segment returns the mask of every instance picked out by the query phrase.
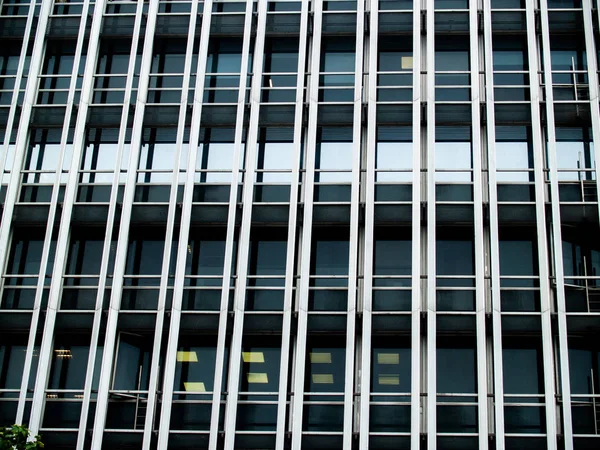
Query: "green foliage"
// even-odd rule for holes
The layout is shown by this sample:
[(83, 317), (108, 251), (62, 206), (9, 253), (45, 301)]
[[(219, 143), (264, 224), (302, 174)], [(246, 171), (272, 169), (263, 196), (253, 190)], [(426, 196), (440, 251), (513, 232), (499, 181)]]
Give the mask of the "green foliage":
[(30, 433), (29, 429), (25, 426), (16, 424), (14, 425), (0, 428), (0, 450), (32, 450), (45, 448), (39, 435), (35, 436), (32, 440), (28, 440)]

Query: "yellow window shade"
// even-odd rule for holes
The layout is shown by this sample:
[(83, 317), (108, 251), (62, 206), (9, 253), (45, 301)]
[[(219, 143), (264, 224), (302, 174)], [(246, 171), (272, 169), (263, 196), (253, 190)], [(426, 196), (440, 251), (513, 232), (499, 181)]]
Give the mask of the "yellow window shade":
[(333, 374), (313, 374), (312, 376), (312, 380), (314, 384), (332, 384), (334, 383)]
[(248, 373), (247, 376), (248, 383), (253, 384), (267, 384), (268, 382), (268, 378), (267, 373)]
[(206, 392), (205, 385), (203, 382), (184, 382), (184, 387), (186, 391), (191, 392)]
[(382, 385), (399, 385), (400, 379), (399, 381), (399, 376), (395, 375), (379, 375), (379, 384)]
[(242, 352), (242, 356), (244, 363), (264, 363), (264, 356), (263, 352)]
[(177, 362), (198, 362), (197, 353), (192, 351), (178, 351), (177, 354)]
[(311, 363), (315, 364), (319, 363), (320, 364), (330, 364), (332, 361), (331, 353), (317, 352), (313, 353), (310, 353), (310, 359)]
[(379, 364), (386, 364), (395, 365), (399, 364), (399, 354), (397, 353), (378, 353), (377, 358), (378, 365)]

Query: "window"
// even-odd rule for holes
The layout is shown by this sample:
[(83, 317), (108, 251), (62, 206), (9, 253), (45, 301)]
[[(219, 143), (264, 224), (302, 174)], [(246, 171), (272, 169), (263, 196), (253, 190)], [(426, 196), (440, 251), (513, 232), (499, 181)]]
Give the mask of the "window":
[(151, 350), (153, 341), (152, 336), (136, 334), (124, 332), (119, 332), (117, 345), (115, 365), (111, 389), (125, 391), (148, 390), (151, 355)]
[(463, 311), (474, 311), (475, 305), (475, 280), (473, 233), (473, 229), (440, 229), (437, 234), (436, 249), (436, 293), (438, 310)]
[(345, 384), (345, 362), (346, 352), (344, 339), (339, 336), (327, 336), (328, 345), (323, 345), (323, 337), (310, 337), (307, 344), (306, 357), (305, 391), (309, 393), (336, 393), (341, 395), (320, 396), (308, 396), (304, 404), (303, 431), (342, 431), (343, 421), (343, 395)]
[[(214, 382), (216, 366), (217, 346), (216, 336), (196, 335), (181, 335), (177, 350), (174, 383), (174, 395), (172, 407), (170, 429), (175, 430), (198, 430), (209, 431), (211, 422), (211, 405), (212, 393), (215, 388)], [(228, 351), (228, 347), (224, 347), (224, 361), (222, 383), (222, 390), (226, 390)]]
[(284, 292), (286, 265), (287, 241), (286, 229), (272, 229), (265, 233), (263, 229), (253, 231), (250, 244), (248, 289), (246, 297), (246, 309), (251, 310), (283, 310)]
[(315, 236), (313, 240), (313, 250), (312, 267), (311, 272), (315, 275), (332, 276), (348, 274), (349, 242), (345, 231), (340, 233), (341, 229), (334, 238), (333, 234), (326, 238), (325, 232), (315, 231)]
[(59, 165), (61, 157), (61, 129), (37, 129), (31, 131), (30, 141), (22, 171), (22, 182), (20, 198), (20, 202), (49, 202), (52, 195), (52, 185), (59, 175), (62, 183), (66, 182), (68, 169), (71, 161), (73, 129), (69, 130), (66, 147), (62, 156), (63, 174)]
[(182, 337), (177, 351), (174, 384), (174, 390), (189, 393), (198, 393), (213, 392), (214, 388), (214, 380), (216, 360), (216, 343), (212, 337), (201, 337), (199, 336), (195, 338), (187, 337)]
[[(380, 126), (377, 130), (376, 159), (376, 182), (412, 182), (412, 162), (413, 156), (412, 131), (412, 127), (384, 127)], [(409, 196), (406, 200), (410, 200)]]
[(353, 100), (354, 92), (355, 48), (355, 39), (325, 37), (322, 42), (320, 68), (320, 84), (319, 101), (326, 102), (345, 102)]
[[(148, 103), (175, 103), (179, 104), (181, 100), (184, 68), (187, 41), (176, 39), (165, 39), (156, 41), (153, 47), (153, 56), (151, 68), (151, 73), (149, 81), (148, 98)], [(197, 55), (193, 55), (191, 67), (197, 67)]]
[[(14, 89), (16, 76), (20, 57), (18, 46), (8, 46), (1, 50), (0, 51), (0, 105), (10, 105), (12, 98), (12, 90)], [(27, 57), (26, 66), (26, 70), (28, 65), (30, 57)]]
[[(120, 39), (116, 40), (108, 39), (101, 41), (94, 83), (94, 93), (93, 102), (102, 104), (111, 103), (122, 103), (124, 99), (127, 75), (129, 71), (129, 64), (131, 41), (127, 39)], [(141, 55), (137, 55), (135, 63), (134, 74), (139, 75), (141, 64)], [(134, 76), (133, 81), (133, 89), (137, 88), (138, 76)], [(132, 101), (135, 101), (135, 97), (132, 97)]]
[(468, 9), (468, 0), (435, 0), (435, 9)]
[[(27, 348), (27, 336), (13, 336), (5, 333), (0, 341), (0, 389), (15, 390), (20, 390), (21, 386)], [(39, 354), (39, 349), (36, 345), (33, 350), (33, 365), (30, 379), (29, 388), (32, 389), (35, 378), (35, 372), (37, 368), (37, 361)]]
[[(397, 336), (382, 338), (375, 336), (373, 338), (371, 369), (371, 389), (370, 432), (410, 432), (410, 403), (411, 379), (411, 356), (410, 341), (402, 336)], [(393, 340), (396, 346), (389, 347), (389, 340)], [(397, 396), (401, 393), (409, 394), (405, 396)]]
[(565, 181), (595, 180), (595, 164), (594, 152), (591, 129), (587, 127), (579, 128), (568, 128), (558, 127), (556, 130), (556, 150), (558, 174), (558, 181)]
[(529, 88), (528, 63), (527, 44), (525, 39), (521, 37), (498, 35), (493, 36), (493, 51), (494, 91), (495, 101), (505, 102), (518, 101), (525, 101), (529, 100)]
[(352, 128), (347, 127), (337, 128), (324, 127), (318, 129), (315, 168), (315, 201), (325, 201), (329, 202), (346, 201), (350, 201), (350, 183), (352, 180)]
[(568, 352), (570, 383), (572, 399), (571, 407), (573, 431), (577, 434), (596, 434), (597, 424), (594, 419), (596, 415), (595, 406), (595, 399), (590, 398), (590, 395), (596, 394), (600, 391), (599, 386), (599, 382), (600, 354), (595, 344), (599, 338), (594, 335), (574, 336), (568, 336), (569, 346)]
[[(237, 102), (240, 80), (240, 75), (242, 55), (242, 40), (238, 38), (228, 38), (216, 39), (210, 41), (206, 69), (206, 78), (204, 96), (204, 103), (233, 103)], [(249, 61), (248, 70), (252, 67), (251, 61)]]
[(435, 101), (466, 101), (470, 100), (470, 94), (469, 89), (470, 77), (468, 72), (470, 67), (469, 56), (469, 49), (468, 40), (460, 36), (444, 36), (444, 39), (436, 39), (435, 46), (435, 70), (436, 74), (435, 79), (436, 88), (435, 97)]
[(256, 177), (255, 196), (254, 201), (261, 202), (289, 202), (290, 191), (288, 186), (291, 181), (291, 172), (294, 160), (293, 128), (261, 128), (259, 134), (258, 151), (256, 165)]
[(373, 262), (373, 308), (377, 311), (409, 311), (411, 307), (411, 296), (412, 248), (411, 234), (409, 229), (401, 229), (393, 227), (378, 227), (375, 231), (375, 236)]
[(109, 202), (113, 181), (115, 177), (115, 170), (119, 171), (118, 183), (125, 183), (125, 169), (128, 163), (129, 156), (131, 128), (128, 128), (123, 147), (121, 162), (117, 162), (119, 129), (103, 128), (105, 129), (91, 128), (88, 132), (80, 168), (79, 187), (77, 201), (82, 202)]
[[(222, 278), (223, 274), (225, 259), (226, 231), (221, 228), (193, 228), (190, 232), (190, 238), (187, 250), (185, 290), (183, 296), (182, 305), (184, 310), (204, 310), (219, 311), (221, 303), (221, 290), (223, 282)], [(236, 253), (236, 246), (234, 240), (232, 264), (232, 274), (235, 275)]]
[(408, 39), (404, 41), (395, 39), (391, 40), (380, 40), (378, 47), (379, 52), (378, 57), (378, 71), (383, 72), (392, 72), (409, 71), (413, 69), (412, 46), (412, 40)]
[[(471, 127), (463, 126), (457, 126), (453, 127), (445, 126), (437, 126), (436, 131), (435, 154), (435, 168), (436, 172), (435, 176), (436, 182), (472, 182), (472, 159), (471, 136)], [(450, 196), (446, 198), (438, 198), (438, 200), (448, 200), (456, 197)]]
[(253, 336), (245, 336), (241, 354), (242, 364), (240, 378), (240, 391), (247, 393), (247, 401), (238, 402), (236, 429), (246, 431), (275, 431), (277, 422), (277, 398), (279, 389), (280, 349), (280, 337), (272, 337), (268, 339), (263, 339)]
[(48, 386), (48, 390), (55, 390), (72, 389), (83, 390), (85, 382), (89, 351), (89, 345), (74, 345), (73, 343), (81, 344), (82, 342), (89, 341), (89, 337), (71, 336), (67, 338), (56, 339), (53, 351)]
[[(539, 338), (526, 339), (522, 337), (516, 338), (504, 338), (502, 351), (503, 367), (503, 378), (505, 398), (505, 429), (507, 433), (545, 433), (545, 416), (543, 400), (538, 397), (544, 393), (543, 382), (543, 369), (541, 343)], [(523, 405), (526, 401), (530, 404)]]
[[(531, 128), (528, 126), (496, 126), (496, 156), (497, 182), (520, 182), (527, 183), (533, 181), (533, 158)], [(529, 193), (524, 196), (519, 196), (515, 191), (516, 196), (501, 196), (501, 190), (499, 187), (499, 200), (514, 199), (522, 198), (529, 199)]]
[(139, 231), (134, 231), (129, 244), (127, 261), (125, 274), (134, 275), (160, 275), (162, 266), (163, 251), (165, 243), (163, 234), (153, 232), (149, 235), (141, 237)]
[(459, 340), (455, 338), (446, 336), (439, 336), (437, 342), (436, 360), (437, 402), (437, 432), (470, 433), (477, 433), (477, 407), (476, 398), (477, 388), (475, 339), (470, 337)]
[[(71, 76), (75, 59), (75, 42), (62, 41), (49, 41), (46, 45), (45, 58), (43, 64), (38, 91), (38, 104), (66, 104), (71, 80)], [(79, 63), (79, 67), (76, 73), (81, 76), (85, 65), (85, 55), (82, 55)]]

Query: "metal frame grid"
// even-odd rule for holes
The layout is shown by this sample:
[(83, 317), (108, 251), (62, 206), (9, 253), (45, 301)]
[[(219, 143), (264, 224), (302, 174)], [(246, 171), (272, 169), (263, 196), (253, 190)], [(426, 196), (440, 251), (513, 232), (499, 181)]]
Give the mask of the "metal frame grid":
[[(589, 127), (594, 144), (600, 140), (597, 49), (599, 12), (591, 0), (578, 2), (477, 0), (454, 2), (450, 10), (436, 0), (187, 1), (51, 0), (20, 2), (0, 0), (0, 47), (19, 48), (16, 69), (0, 78), (15, 80), (7, 90), (0, 84), (2, 130), (1, 159), (3, 196), (0, 236), (0, 265), (3, 269), (0, 302), (1, 349), (15, 335), (27, 336), (17, 387), (0, 386), (0, 417), (10, 417), (49, 437), (55, 447), (99, 450), (113, 444), (116, 436), (132, 448), (292, 448), (441, 448), (592, 448), (600, 443), (595, 392), (590, 393), (595, 433), (578, 432), (570, 361), (571, 337), (598, 337), (600, 310), (571, 311), (562, 241), (564, 225), (599, 228), (600, 167), (589, 166), (596, 197), (567, 202), (562, 197), (559, 127)], [(203, 394), (211, 416), (208, 428), (173, 432), (173, 405), (180, 339), (185, 334), (216, 341), (213, 390)], [(286, 249), (281, 310), (258, 313), (247, 307), (253, 231), (286, 230)], [(184, 301), (194, 228), (226, 230), (217, 310), (188, 312)], [(377, 305), (376, 236), (380, 230), (410, 230), (410, 307), (382, 312)], [(393, 430), (377, 431), (374, 342), (386, 340), (392, 348), (399, 338), (410, 341), (410, 392), (397, 392), (380, 403), (389, 406), (409, 405), (409, 418)], [(457, 228), (473, 231), (473, 308), (460, 311), (441, 308), (438, 238)], [(537, 310), (510, 311), (503, 308), (506, 274), (502, 272), (502, 234), (525, 229), (535, 234)], [(93, 309), (71, 310), (62, 307), (73, 229), (103, 229), (103, 239)], [(332, 234), (348, 230), (348, 268), (335, 287), (347, 294), (345, 307), (337, 312), (313, 309), (315, 237), (324, 230)], [(282, 202), (257, 201), (260, 130), (293, 126), (289, 200)], [(410, 200), (386, 201), (379, 198), (379, 128), (398, 125), (411, 129)], [(165, 232), (159, 272), (146, 278), (158, 296), (155, 307), (136, 311), (122, 305), (129, 281), (145, 279), (128, 273), (131, 242), (148, 225)], [(530, 127), (529, 200), (506, 201), (502, 195), (496, 125)], [(233, 129), (231, 166), (225, 172), (231, 176), (226, 201), (197, 201), (199, 153), (207, 129)], [(436, 153), (438, 128), (470, 126), (470, 169), (455, 169), (470, 176), (471, 198), (443, 199), (438, 176), (444, 157)], [(104, 174), (112, 178), (106, 202), (82, 202), (78, 197), (90, 128), (118, 128), (114, 166)], [(351, 127), (351, 167), (332, 171), (348, 176), (349, 195), (345, 200), (322, 201), (319, 135), (323, 127)], [(254, 394), (242, 390), (244, 341), (266, 335), (281, 339), (277, 391)], [(506, 392), (504, 340), (537, 338), (541, 345), (539, 395)], [(440, 392), (439, 342), (468, 336), (474, 343), (474, 392)], [(293, 101), (265, 101), (267, 41), (291, 36), (298, 42), (297, 67), (286, 74), (295, 78)], [(553, 80), (553, 46), (557, 36), (575, 36), (583, 41), (587, 97), (581, 97), (574, 81), (574, 100), (561, 97)], [(513, 33), (526, 41), (524, 98), (507, 108), (495, 66), (494, 42)], [(345, 347), (343, 392), (310, 393), (311, 340), (322, 339), (325, 345), (334, 334)], [(122, 332), (142, 334), (148, 342), (148, 387), (120, 392), (113, 386)], [(58, 335), (88, 342), (89, 350), (81, 389), (49, 389)], [(124, 82), (122, 103), (98, 103), (94, 94), (100, 91), (98, 64), (102, 42), (119, 39), (129, 46), (127, 73), (118, 75)], [(394, 40), (410, 48), (408, 99), (395, 101), (382, 97), (381, 43)], [(146, 170), (139, 165), (147, 128), (176, 128), (172, 167)], [(9, 273), (18, 232), (34, 227), (43, 237), (35, 273)], [(238, 72), (213, 74), (207, 68), (213, 41), (235, 40), (241, 44)], [(324, 73), (324, 44), (335, 38), (354, 43), (353, 72)], [(60, 136), (55, 165), (29, 168), (34, 131), (52, 129)], [(465, 41), (469, 67), (461, 71), (439, 71), (437, 46), (456, 36)], [(183, 73), (155, 73), (156, 42), (172, 39), (182, 43)], [(239, 430), (241, 405), (276, 405), (276, 419), (263, 430)], [(106, 423), (114, 398), (136, 399), (135, 426), (112, 429)], [(56, 399), (78, 404), (76, 425), (45, 426), (48, 403)], [(467, 430), (442, 430), (444, 404), (475, 408), (474, 424)], [(140, 176), (147, 173), (168, 176), (168, 196), (160, 201), (139, 201)], [(69, 70), (59, 75), (46, 73), (51, 42), (74, 44)], [(308, 428), (312, 405), (342, 409), (336, 426), (316, 431)], [(515, 407), (539, 410), (538, 429), (518, 432), (508, 411)], [(30, 173), (46, 180), (50, 195), (46, 201), (24, 201), (22, 194)], [(31, 308), (12, 307), (8, 301), (14, 277), (34, 293)], [(161, 90), (179, 93), (178, 102), (156, 102), (150, 93)], [(459, 100), (448, 100), (440, 93), (450, 87), (469, 92)], [(177, 88), (152, 84), (163, 75), (182, 82)], [(211, 101), (208, 93), (235, 92), (235, 100)], [(323, 90), (341, 93), (345, 88), (353, 94), (328, 102)], [(64, 87), (46, 88), (45, 79), (65, 79)], [(64, 102), (48, 100), (41, 93), (66, 93)], [(600, 160), (600, 145), (594, 145), (592, 159)], [(231, 84), (212, 83), (217, 75)], [(439, 81), (453, 75), (454, 85)]]

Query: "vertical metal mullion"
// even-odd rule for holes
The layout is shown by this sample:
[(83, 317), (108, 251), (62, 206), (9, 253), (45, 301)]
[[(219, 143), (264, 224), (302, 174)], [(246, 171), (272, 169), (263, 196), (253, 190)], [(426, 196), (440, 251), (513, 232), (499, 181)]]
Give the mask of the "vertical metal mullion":
[(492, 320), (494, 405), (496, 450), (504, 450), (505, 445), (504, 430), (503, 366), (502, 351), (501, 308), (499, 254), (499, 232), (496, 165), (494, 90), (492, 40), (491, 0), (483, 0), (484, 31), (486, 102), (488, 169), (490, 240)]
[(5, 261), (8, 255), (11, 227), (5, 225), (11, 222), (20, 187), (20, 173), (26, 153), (28, 142), (29, 126), (40, 74), (44, 55), (46, 30), (53, 1), (48, 0), (42, 2), (36, 31), (33, 46), (22, 109), (16, 138), (13, 165), (10, 180), (8, 184), (3, 206), (0, 233), (0, 267), (5, 267)]
[(422, 302), (421, 269), (422, 253), (421, 242), (421, 197), (422, 193), (421, 184), (421, 169), (422, 147), (421, 124), (422, 82), (421, 76), (422, 66), (421, 6), (421, 0), (413, 0), (413, 72), (412, 99), (412, 198), (411, 265), (411, 424), (410, 428), (411, 438), (411, 448), (417, 449), (420, 445), (421, 419), (421, 379), (422, 375), (421, 364), (421, 324)]
[(484, 253), (484, 237), (483, 200), (481, 127), (480, 98), (480, 73), (478, 19), (478, 2), (471, 1), (469, 7), (470, 68), (471, 72), (471, 118), (473, 170), (474, 230), (476, 305), (475, 317), (476, 321), (477, 385), (479, 449), (484, 450), (488, 448), (487, 371), (485, 319), (486, 319), (485, 282)]
[(291, 178), (286, 255), (286, 267), (284, 301), (282, 325), (282, 343), (280, 367), (276, 440), (275, 449), (283, 450), (285, 446), (286, 418), (289, 366), (291, 362), (290, 356), (291, 336), (291, 323), (294, 294), (296, 252), (296, 237), (298, 225), (297, 221), (299, 200), (299, 179), (302, 149), (304, 101), (306, 62), (306, 55), (308, 28), (308, 16), (309, 2), (305, 1), (301, 6), (297, 76), (296, 88), (293, 147), (293, 165), (291, 173)]
[[(31, 57), (25, 93), (16, 140), (13, 164), (3, 205), (0, 232), (0, 266), (5, 270), (9, 252), (13, 214), (19, 191), (21, 177), (21, 173), (28, 144), (29, 124), (33, 105), (37, 91), (38, 79), (40, 73), (44, 55), (44, 38), (51, 7), (49, 0), (41, 5), (38, 24), (34, 38), (34, 44)], [(34, 304), (20, 390), (16, 418), (16, 423), (22, 423), (23, 419), (35, 342), (41, 307), (41, 302)], [(11, 128), (7, 128), (5, 141), (8, 143), (4, 149), (8, 149), (12, 132), (12, 125), (10, 119), (7, 125), (11, 125)], [(27, 51), (29, 36), (24, 36), (23, 51)], [(13, 99), (15, 107), (11, 106), (13, 121), (16, 110), (16, 99)], [(24, 58), (20, 58), (19, 66), (22, 75), (24, 62)], [(35, 0), (32, 1), (30, 12), (35, 10)], [(20, 90), (20, 83), (14, 87)]]
[[(592, 10), (591, 0), (583, 0), (584, 31), (585, 33), (587, 64), (588, 68), (588, 79), (593, 141), (594, 143), (594, 151), (595, 171), (597, 192), (600, 192), (600, 118), (598, 112), (600, 112), (599, 91), (598, 63), (596, 59), (597, 49), (594, 37)], [(597, 19), (600, 20), (600, 9), (596, 8), (597, 15)]]
[[(110, 253), (115, 218), (117, 207), (117, 202), (122, 156), (128, 118), (130, 98), (132, 89), (135, 64), (141, 26), (143, 6), (144, 2), (139, 2), (137, 6), (133, 30), (125, 92), (122, 110), (115, 165), (107, 218), (98, 285), (92, 328), (88, 360), (80, 425), (77, 441), (77, 450), (83, 450), (86, 440), (87, 420), (92, 388), (93, 374), (95, 369), (98, 341), (103, 313), (103, 306)], [(110, 361), (107, 366), (101, 366), (100, 370), (112, 374), (111, 369), (112, 365)], [(96, 25), (92, 22), (92, 31), (97, 26), (101, 28), (101, 24)], [(86, 102), (85, 109), (90, 105)], [(98, 49), (94, 52), (97, 56)], [(92, 37), (95, 32), (91, 31)]]
[(319, 83), (320, 57), (322, 29), (323, 0), (314, 0), (313, 5), (314, 10), (313, 23), (313, 34), (310, 70), (308, 126), (307, 131), (304, 188), (304, 209), (302, 227), (302, 238), (300, 260), (300, 285), (298, 301), (298, 326), (296, 342), (296, 355), (293, 385), (292, 422), (292, 439), (291, 446), (292, 450), (300, 450), (302, 442), (303, 405), (306, 357), (308, 310), (308, 300), (310, 288), (310, 267), (313, 215), (316, 141)]
[[(535, 183), (537, 239), (540, 283), (541, 315), (545, 396), (545, 400), (547, 444), (548, 450), (554, 450), (557, 446), (556, 413), (555, 398), (553, 352), (551, 325), (551, 310), (547, 242), (545, 204), (544, 151), (541, 129), (540, 105), (541, 99), (538, 71), (537, 41), (536, 36), (534, 2), (526, 2), (527, 35), (529, 52), (528, 56), (531, 97), (532, 130), (533, 138)], [(547, 72), (551, 67), (544, 67)], [(552, 87), (547, 85), (546, 91)]]
[[(24, 32), (23, 40), (20, 53), (12, 96), (6, 123), (6, 129), (4, 141), (1, 145), (0, 158), (0, 164), (1, 176), (0, 181), (4, 176), (4, 172), (9, 148), (11, 139), (18, 102), (18, 99), (23, 75), (27, 50), (29, 44), (35, 9), (35, 0), (31, 0), (31, 5), (28, 14)], [(0, 305), (2, 302), (2, 298), (0, 295)]]
[[(234, 301), (234, 324), (230, 354), (230, 361), (227, 404), (225, 414), (225, 449), (234, 449), (235, 431), (239, 384), (244, 317), (248, 269), (255, 172), (258, 132), (264, 50), (266, 28), (267, 0), (258, 0), (258, 19), (254, 51), (251, 92), (250, 99), (250, 115), (246, 143), (245, 173), (243, 194), (242, 219), (239, 236), (239, 257), (237, 261), (237, 280)], [(250, 41), (250, 22), (244, 39)], [(248, 54), (250, 48), (248, 41)], [(251, 12), (249, 16), (251, 21)]]
[[(216, 450), (218, 442), (218, 428), (224, 355), (230, 287), (231, 271), (233, 256), (233, 244), (235, 236), (239, 175), (244, 173), (240, 168), (240, 157), (243, 151), (243, 140), (245, 105), (246, 97), (251, 34), (254, 0), (248, 0), (246, 4), (245, 19), (240, 72), (239, 90), (237, 104), (232, 173), (226, 235), (226, 240), (220, 314), (217, 347), (217, 352), (211, 420), (209, 444), (209, 450)], [(247, 257), (248, 241), (244, 246), (241, 241), (236, 250), (241, 259)], [(225, 422), (225, 431), (235, 427), (235, 415), (232, 422)], [(230, 360), (241, 357), (240, 353), (235, 354), (233, 349), (230, 349)], [(237, 273), (236, 287), (241, 276), (245, 278), (246, 274)], [(250, 144), (246, 142), (246, 150)], [(245, 173), (244, 179), (249, 175)]]
[(346, 317), (347, 321), (344, 402), (343, 439), (343, 448), (351, 448), (353, 435), (354, 379), (354, 368), (356, 339), (355, 335), (356, 327), (357, 279), (359, 220), (360, 205), (361, 149), (363, 81), (364, 30), (365, 0), (356, 1), (357, 9), (357, 18), (355, 48), (355, 82), (353, 113), (352, 181), (351, 192), (349, 254), (348, 283), (348, 291)]
[[(123, 197), (123, 207), (119, 227), (119, 236), (117, 244), (113, 281), (111, 292), (101, 372), (99, 382), (96, 409), (96, 417), (94, 423), (91, 449), (100, 450), (102, 441), (108, 403), (108, 393), (111, 374), (110, 369), (113, 363), (115, 348), (115, 344), (125, 268), (129, 242), (130, 222), (136, 184), (138, 159), (141, 146), (143, 121), (148, 91), (149, 75), (151, 67), (154, 36), (158, 6), (158, 0), (150, 0), (149, 4), (139, 80), (138, 90), (135, 109), (125, 190)], [(158, 355), (152, 354), (152, 358), (158, 358)]]
[(374, 233), (375, 185), (376, 146), (377, 126), (376, 120), (377, 100), (378, 20), (379, 11), (378, 0), (370, 1), (370, 24), (368, 61), (367, 112), (366, 160), (365, 213), (364, 252), (364, 264), (362, 344), (362, 349), (360, 365), (361, 370), (360, 387), (360, 414), (359, 449), (369, 449), (369, 433), (371, 374), (372, 320)]
[[(78, 160), (75, 155), (79, 153), (74, 141), (72, 145), (71, 160), (71, 169), (76, 168), (69, 172), (56, 246), (46, 317), (39, 354), (39, 359), (34, 390), (32, 408), (29, 425), (33, 433), (37, 433), (41, 425), (44, 407), (45, 407), (44, 394), (49, 375), (54, 337), (54, 328), (60, 301), (63, 275), (67, 256), (73, 198), (76, 191)], [(88, 15), (89, 0), (84, 0), (69, 87), (67, 103), (65, 109), (64, 121), (61, 134), (60, 149), (48, 215), (45, 241), (43, 247), (35, 303), (41, 303), (45, 285), (45, 278), (58, 204), (58, 199), (61, 182), (65, 153), (69, 132), (75, 92), (79, 70), (79, 65), (84, 42), (84, 33)], [(81, 86), (91, 94), (92, 79), (88, 78), (88, 83)], [(94, 67), (89, 69), (90, 64), (95, 67), (95, 59), (91, 58), (92, 62), (85, 67), (93, 74)], [(85, 124), (85, 114), (82, 120), (78, 112), (77, 119), (83, 121), (81, 127)], [(78, 139), (78, 146), (82, 139)]]
[(434, 0), (427, 0), (426, 6), (427, 10), (427, 55), (426, 59), (427, 107), (427, 228), (427, 360), (427, 431), (428, 437), (427, 442), (428, 450), (435, 450), (437, 442), (436, 435), (437, 428), (436, 415), (437, 392), (436, 373), (436, 237), (435, 170), (435, 25)]
[[(556, 360), (559, 365), (563, 407), (562, 415), (563, 421), (563, 432), (566, 450), (573, 450), (573, 439), (570, 380), (565, 291), (561, 229), (561, 218), (559, 197), (558, 174), (554, 106), (552, 68), (549, 33), (548, 10), (546, 2), (541, 2), (540, 5), (543, 51), (544, 78), (546, 87), (546, 106), (548, 149), (548, 161), (550, 172), (550, 186), (552, 219), (551, 223), (553, 246), (553, 259), (555, 270), (557, 310), (558, 344), (560, 357)], [(586, 44), (588, 43), (587, 32), (591, 32), (591, 6), (588, 0), (584, 0), (582, 13), (584, 17), (584, 27), (586, 34)], [(598, 115), (591, 120), (598, 124)], [(593, 46), (593, 36), (589, 37)]]
[[(173, 170), (169, 204), (166, 225), (165, 242), (163, 250), (163, 256), (154, 339), (150, 372), (147, 405), (144, 427), (143, 444), (142, 448), (146, 450), (150, 449), (152, 437), (160, 374), (160, 359), (159, 355), (162, 343), (163, 331), (165, 319), (166, 299), (168, 291), (169, 273), (171, 258), (176, 215), (178, 210), (177, 205), (180, 165), (186, 122), (188, 90), (190, 81), (192, 60), (194, 45), (194, 38), (197, 16), (198, 2), (194, 1), (191, 5), (182, 87), (179, 109), (178, 126), (176, 140), (175, 162)], [(175, 360), (169, 359), (168, 363), (175, 365)], [(188, 144), (188, 153), (192, 150)]]
[(176, 362), (176, 355), (180, 331), (181, 315), (181, 307), (184, 288), (187, 254), (187, 248), (189, 239), (196, 165), (202, 108), (202, 103), (205, 81), (205, 77), (212, 12), (212, 0), (206, 0), (203, 7), (196, 76), (189, 143), (189, 149), (184, 190), (183, 208), (181, 213), (180, 228), (171, 319), (165, 362), (162, 402), (157, 448), (168, 448), (170, 420), (174, 387), (173, 388)]

